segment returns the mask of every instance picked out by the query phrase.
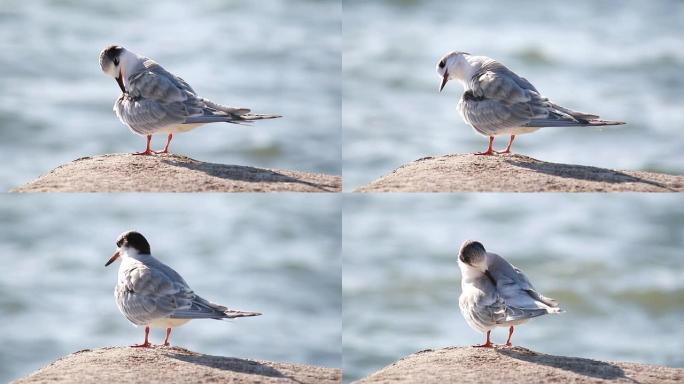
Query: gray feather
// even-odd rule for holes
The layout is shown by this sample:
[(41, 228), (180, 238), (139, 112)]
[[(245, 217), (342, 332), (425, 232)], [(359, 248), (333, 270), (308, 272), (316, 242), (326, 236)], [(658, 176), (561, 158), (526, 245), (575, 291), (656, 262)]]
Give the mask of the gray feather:
[(212, 319), (222, 319), (260, 315), (260, 313), (238, 311), (210, 302), (195, 294), (182, 277), (173, 269), (149, 255), (140, 255), (140, 262), (124, 268), (123, 263), (119, 276), (125, 278), (117, 283), (115, 294), (117, 305), (126, 318), (134, 324), (143, 325), (153, 320), (162, 318), (195, 319), (205, 318)]
[(534, 119), (525, 124), (524, 126), (529, 127), (540, 127), (538, 128), (546, 127), (585, 127), (604, 126), (623, 125), (627, 123), (619, 121), (597, 120), (579, 121), (566, 119), (548, 118), (545, 119)]
[(167, 71), (153, 60), (144, 59), (129, 71), (127, 90), (115, 103), (114, 110), (119, 118), (136, 133), (143, 135), (149, 135), (180, 124), (201, 124), (217, 122), (227, 122), (237, 124), (241, 124), (256, 120), (275, 118), (281, 116), (249, 114), (250, 108), (225, 106), (198, 96), (191, 86), (181, 78)]
[(539, 128), (544, 127), (619, 125), (624, 122), (599, 120), (597, 115), (574, 111), (556, 104), (541, 95), (537, 89), (528, 81), (496, 61), (490, 59), (483, 62), (481, 67), (468, 82), (468, 90), (464, 93), (459, 102), (459, 111), (466, 122), (479, 132), (485, 135), (496, 135), (509, 129), (523, 127)]

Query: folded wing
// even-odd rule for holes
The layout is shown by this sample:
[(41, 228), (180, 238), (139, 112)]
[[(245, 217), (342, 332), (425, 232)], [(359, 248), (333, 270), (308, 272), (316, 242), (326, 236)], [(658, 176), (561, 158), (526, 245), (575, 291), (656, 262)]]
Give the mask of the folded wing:
[(560, 310), (558, 302), (539, 293), (533, 286), (525, 274), (501, 257), (492, 253), (488, 253), (488, 273), (494, 281), (497, 292), (505, 303), (507, 310), (507, 317), (511, 320), (515, 320), (539, 316), (548, 313), (559, 312)]
[(465, 121), (485, 135), (492, 131), (509, 128), (526, 127), (579, 126), (596, 126), (625, 124), (622, 122), (599, 120), (597, 115), (589, 114), (571, 110), (560, 106), (541, 96), (537, 90), (530, 82), (511, 71), (506, 67), (496, 61), (492, 61), (483, 65), (481, 69), (468, 82), (469, 89), (463, 95), (459, 103), (459, 109)]
[(191, 307), (195, 294), (181, 281), (176, 281), (157, 269), (151, 269), (141, 265), (127, 270), (125, 274), (125, 279), (122, 284), (118, 284), (115, 293), (119, 309), (129, 321), (135, 324), (142, 325), (152, 320), (167, 317), (176, 311)]

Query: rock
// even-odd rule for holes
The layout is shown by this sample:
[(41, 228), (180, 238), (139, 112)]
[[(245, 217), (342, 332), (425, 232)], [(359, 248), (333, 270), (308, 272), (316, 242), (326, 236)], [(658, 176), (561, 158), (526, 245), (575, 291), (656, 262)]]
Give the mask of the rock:
[(647, 192), (665, 192), (684, 191), (684, 177), (643, 171), (618, 171), (588, 166), (551, 163), (516, 154), (485, 156), (469, 154), (456, 154), (437, 157), (428, 157), (411, 162), (355, 191), (358, 192), (542, 192), (607, 192), (624, 191)]
[(300, 364), (280, 363), (215, 356), (201, 354), (177, 347), (164, 347), (158, 346), (149, 348), (113, 347), (91, 350), (83, 350), (59, 359), (47, 366), (15, 382), (16, 383), (175, 383), (183, 382), (190, 383), (217, 383), (221, 382), (244, 383), (339, 383), (341, 379), (341, 370)]
[(490, 349), (469, 347), (450, 347), (438, 350), (429, 350), (418, 352), (404, 358), (357, 382), (366, 384), (375, 383), (445, 383), (451, 382), (464, 384), (475, 383), (574, 383), (578, 384), (587, 383), (680, 383), (684, 381), (684, 369), (644, 364), (620, 362), (606, 362), (582, 358), (547, 355), (519, 347), (499, 347)]
[(144, 156), (128, 154), (110, 154), (94, 157), (84, 157), (58, 167), (47, 174), (15, 189), (11, 192), (202, 192), (273, 192), (277, 191), (310, 192), (336, 192), (341, 190), (341, 177), (322, 174), (273, 169), (264, 169), (246, 166), (206, 163), (180, 155), (170, 154)]

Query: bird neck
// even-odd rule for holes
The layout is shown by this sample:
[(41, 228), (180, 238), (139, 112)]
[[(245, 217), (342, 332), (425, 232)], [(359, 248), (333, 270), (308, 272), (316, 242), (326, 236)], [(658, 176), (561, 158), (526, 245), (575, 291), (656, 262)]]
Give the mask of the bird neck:
[(130, 85), (129, 80), (129, 75), (139, 72), (139, 68), (142, 64), (144, 60), (140, 56), (128, 51), (120, 57), (121, 63), (120, 65), (124, 86), (128, 91)]
[(151, 255), (149, 254), (145, 254), (141, 253), (134, 249), (128, 249), (127, 251), (122, 254), (124, 260), (135, 261), (142, 262), (151, 257)]
[(474, 267), (463, 262), (460, 260), (458, 261), (462, 276), (463, 281), (471, 281), (476, 279), (482, 276), (484, 272), (478, 268)]
[(484, 65), (493, 60), (485, 56), (465, 56), (460, 68), (459, 79), (463, 85), (465, 90), (469, 90), (470, 88), (471, 80), (481, 69)]

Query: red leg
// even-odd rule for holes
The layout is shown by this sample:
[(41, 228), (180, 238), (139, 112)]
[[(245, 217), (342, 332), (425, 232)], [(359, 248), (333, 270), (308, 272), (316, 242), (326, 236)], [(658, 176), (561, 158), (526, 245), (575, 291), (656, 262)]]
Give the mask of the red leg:
[(515, 135), (511, 135), (507, 146), (504, 151), (496, 151), (496, 153), (500, 154), (511, 153), (511, 150), (512, 144), (515, 138)]
[(149, 155), (153, 153), (150, 148), (151, 143), (152, 135), (147, 135), (147, 137), (146, 150), (143, 152), (139, 152), (133, 154), (137, 155)]
[(144, 342), (143, 344), (133, 345), (130, 347), (139, 347), (146, 348), (151, 346), (151, 345), (148, 340), (148, 337), (150, 329), (149, 326), (146, 326), (145, 333), (145, 337)]
[(512, 347), (511, 338), (514, 331), (514, 327), (512, 326), (510, 326), (509, 331), (509, 333), (507, 341), (505, 345), (510, 347), (511, 345)]
[(490, 136), (489, 139), (489, 144), (487, 150), (484, 152), (478, 152), (474, 154), (476, 155), (492, 155), (494, 154), (493, 147), (494, 136)]
[(490, 335), (491, 331), (487, 331), (486, 337), (486, 341), (484, 344), (478, 345), (473, 345), (473, 347), (474, 347), (493, 348), (495, 346), (491, 343), (490, 339)]
[(166, 336), (164, 342), (164, 346), (168, 346), (170, 345), (168, 341), (171, 332), (171, 328), (167, 328), (166, 331)]
[(168, 153), (168, 151), (169, 145), (173, 137), (173, 134), (169, 133), (167, 139), (166, 143), (163, 150), (161, 151), (154, 151), (154, 153), (159, 154), (164, 153)]

